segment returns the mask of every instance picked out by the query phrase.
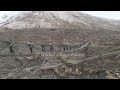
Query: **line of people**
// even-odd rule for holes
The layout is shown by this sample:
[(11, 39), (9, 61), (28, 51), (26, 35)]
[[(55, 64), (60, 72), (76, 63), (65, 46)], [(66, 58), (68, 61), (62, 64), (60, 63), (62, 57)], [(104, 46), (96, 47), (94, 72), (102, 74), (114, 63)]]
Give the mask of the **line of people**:
[[(41, 47), (41, 52), (48, 52), (46, 51), (52, 52), (59, 51), (60, 52), (69, 51), (80, 48), (81, 44), (77, 45), (70, 45), (58, 44), (57, 47), (53, 45), (51, 44), (43, 44), (45, 45), (40, 45)], [(9, 50), (11, 54), (15, 54), (13, 47), (15, 45), (13, 43), (7, 40), (4, 42), (6, 42), (6, 46), (4, 47), (9, 48)], [(34, 46), (32, 43), (28, 42), (27, 45), (29, 49), (31, 54), (33, 54), (33, 50)], [(57, 51), (56, 49), (57, 48)], [(48, 51), (48, 49), (49, 49), (49, 50)]]

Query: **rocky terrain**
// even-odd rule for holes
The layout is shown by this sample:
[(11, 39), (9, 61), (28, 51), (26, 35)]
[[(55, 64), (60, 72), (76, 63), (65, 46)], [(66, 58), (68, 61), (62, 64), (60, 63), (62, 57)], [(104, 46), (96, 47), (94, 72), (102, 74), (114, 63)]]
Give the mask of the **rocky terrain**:
[[(3, 79), (119, 79), (120, 77), (120, 40), (120, 21), (107, 19), (91, 16), (87, 14), (82, 13), (78, 11), (41, 11), (27, 11), (29, 12), (22, 11), (1, 24), (0, 33), (0, 78)], [(8, 40), (13, 44), (13, 49), (16, 54), (10, 54), (9, 47), (5, 47), (6, 44), (5, 41)], [(33, 46), (33, 52), (31, 55), (27, 42), (30, 42)], [(45, 45), (45, 49), (43, 52), (41, 45)], [(61, 49), (58, 48), (58, 45), (60, 45)], [(52, 44), (52, 52), (50, 47)]]

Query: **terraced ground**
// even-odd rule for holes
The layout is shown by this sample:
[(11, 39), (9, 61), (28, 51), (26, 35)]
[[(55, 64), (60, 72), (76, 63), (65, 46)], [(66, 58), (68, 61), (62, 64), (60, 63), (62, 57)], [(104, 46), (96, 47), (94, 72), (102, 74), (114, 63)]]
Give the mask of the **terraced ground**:
[[(118, 31), (114, 31), (102, 30), (94, 31), (71, 29), (64, 30), (62, 29), (44, 29), (14, 30), (7, 29), (5, 30), (1, 30), (0, 35), (0, 50), (1, 52), (4, 45), (1, 43), (6, 40), (6, 38), (15, 44), (14, 45), (13, 49), (14, 49), (16, 53), (20, 51), (21, 53), (18, 55), (11, 55), (8, 48), (7, 47), (5, 51), (4, 49), (3, 55), (0, 55), (0, 78), (5, 79), (97, 79), (116, 79), (120, 78), (120, 32)], [(63, 53), (57, 52), (53, 52), (51, 53), (47, 52), (41, 53), (36, 45), (37, 42), (38, 46), (40, 44), (45, 44), (49, 43), (56, 44), (71, 44), (69, 45), (82, 44), (86, 42), (86, 41), (90, 41), (90, 44), (82, 49), (67, 53), (61, 52)], [(27, 46), (25, 46), (28, 41), (32, 42), (34, 46), (34, 53), (30, 55), (30, 52)], [(27, 53), (27, 55), (24, 54)]]

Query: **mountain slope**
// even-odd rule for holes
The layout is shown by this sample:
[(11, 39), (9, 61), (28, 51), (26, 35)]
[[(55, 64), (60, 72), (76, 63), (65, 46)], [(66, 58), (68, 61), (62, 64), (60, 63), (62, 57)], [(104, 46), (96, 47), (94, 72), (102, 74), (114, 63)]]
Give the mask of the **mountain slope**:
[(115, 30), (119, 30), (120, 28), (120, 22), (115, 20), (110, 20), (102, 18), (95, 17), (87, 14), (82, 13), (78, 11), (26, 11), (28, 12), (24, 11), (22, 11), (20, 12), (13, 17), (12, 16), (12, 20), (10, 19), (8, 19), (5, 23), (4, 27), (6, 27), (14, 29), (19, 29), (28, 28), (26, 29), (33, 28), (71, 28), (69, 29), (73, 28), (86, 29), (92, 30), (94, 29), (97, 30), (102, 29)]
[[(7, 20), (6, 22), (2, 23), (2, 28), (0, 30), (0, 53), (3, 55), (0, 55), (1, 59), (0, 60), (1, 69), (0, 67), (0, 78), (9, 79), (37, 79), (35, 78), (42, 79), (58, 79), (91, 79), (116, 78), (120, 78), (120, 42), (120, 31), (114, 31), (119, 29), (120, 22), (115, 20), (110, 20), (102, 18), (100, 18), (92, 16), (79, 12), (66, 12), (44, 11), (32, 11), (24, 12), (24, 11), (15, 15), (8, 19)], [(13, 49), (16, 53), (12, 56), (9, 51), (9, 47), (5, 48), (4, 49), (6, 39), (12, 42), (13, 44)], [(57, 47), (56, 48), (57, 45), (66, 46), (71, 46), (72, 48), (68, 47), (65, 51), (71, 51), (68, 53), (63, 53), (65, 52), (60, 53), (55, 51)], [(45, 45), (47, 50), (49, 49), (47, 46), (52, 44), (52, 45), (54, 49), (55, 47), (54, 52), (49, 53), (45, 52), (41, 52), (42, 50), (41, 45)], [(87, 46), (82, 50), (78, 50), (74, 52), (73, 52), (77, 45), (83, 46), (88, 41), (90, 42), (89, 46)], [(31, 42), (33, 47), (33, 54), (30, 54), (29, 47), (28, 48), (27, 42)], [(52, 28), (58, 28), (56, 29), (50, 29)], [(66, 48), (62, 49), (62, 51)], [(4, 50), (4, 52), (1, 51)]]
[(0, 26), (1, 26), (15, 19), (16, 16), (19, 15), (19, 11), (14, 11), (16, 12), (11, 11), (7, 11), (6, 13), (5, 11), (1, 13), (4, 13), (0, 15)]

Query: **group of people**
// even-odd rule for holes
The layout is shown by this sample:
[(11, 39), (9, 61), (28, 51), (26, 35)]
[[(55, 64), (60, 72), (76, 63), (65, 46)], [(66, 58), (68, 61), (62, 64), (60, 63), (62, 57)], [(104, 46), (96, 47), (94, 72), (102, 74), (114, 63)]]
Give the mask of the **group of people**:
[(61, 52), (69, 51), (77, 49), (81, 47), (81, 45), (75, 45), (63, 44), (51, 45), (53, 44), (49, 44), (45, 45), (41, 45), (42, 50), (41, 48), (42, 52), (47, 52), (48, 51), (53, 52), (55, 51), (58, 52), (56, 51)]
[[(14, 44), (8, 40), (6, 40), (5, 43), (5, 45), (6, 43), (5, 48), (9, 48), (9, 50), (11, 54), (15, 54), (14, 50), (13, 49)], [(31, 43), (29, 42), (27, 43), (30, 50), (31, 54), (33, 53), (33, 47)]]
[[(67, 51), (71, 51), (71, 50), (79, 48), (81, 45), (70, 45), (58, 44), (57, 47), (57, 51), (64, 51), (62, 52)], [(41, 50), (42, 52), (46, 52), (48, 49), (47, 47), (49, 47), (49, 51), (52, 52), (56, 51), (55, 50), (55, 46), (51, 44), (47, 44), (49, 45), (41, 45)], [(15, 53), (13, 48), (14, 44), (8, 40), (4, 41), (6, 42), (6, 46), (4, 47), (9, 48), (9, 50), (11, 54), (15, 54)], [(27, 45), (29, 49), (31, 54), (33, 53), (33, 47), (32, 43), (28, 42)]]

